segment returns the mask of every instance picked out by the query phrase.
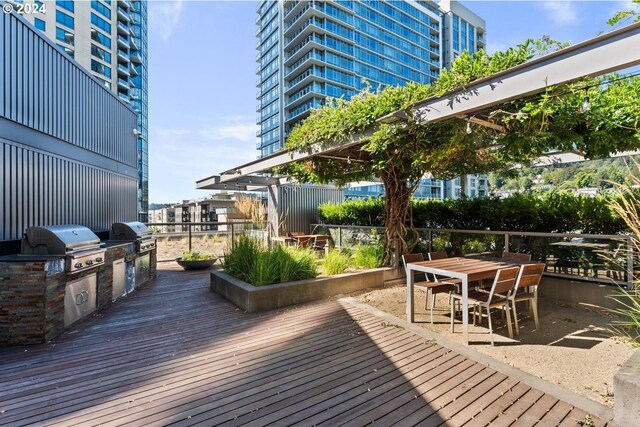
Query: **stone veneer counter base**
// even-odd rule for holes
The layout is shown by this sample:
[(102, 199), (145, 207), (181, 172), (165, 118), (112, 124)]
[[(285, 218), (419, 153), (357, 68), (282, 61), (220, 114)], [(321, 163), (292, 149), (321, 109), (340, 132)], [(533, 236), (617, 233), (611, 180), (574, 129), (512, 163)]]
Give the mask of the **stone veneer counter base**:
[(215, 271), (211, 273), (211, 290), (216, 293), (226, 298), (247, 312), (261, 312), (316, 300), (328, 297), (352, 292), (369, 288), (379, 288), (404, 279), (404, 270), (400, 268), (380, 268), (365, 271), (276, 284), (257, 287), (237, 279), (221, 271)]

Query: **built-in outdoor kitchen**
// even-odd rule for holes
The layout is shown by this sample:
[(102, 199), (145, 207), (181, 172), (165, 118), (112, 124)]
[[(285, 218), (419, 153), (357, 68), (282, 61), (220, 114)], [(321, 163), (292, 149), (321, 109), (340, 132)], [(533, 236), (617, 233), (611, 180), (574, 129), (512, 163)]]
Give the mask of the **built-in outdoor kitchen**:
[(108, 239), (103, 241), (87, 227), (76, 225), (41, 226), (26, 228), (19, 253), (0, 257), (0, 345), (18, 345), (44, 343), (61, 334), (73, 324), (95, 312), (106, 308), (156, 277), (156, 244), (149, 228), (139, 222), (119, 222), (112, 224)]

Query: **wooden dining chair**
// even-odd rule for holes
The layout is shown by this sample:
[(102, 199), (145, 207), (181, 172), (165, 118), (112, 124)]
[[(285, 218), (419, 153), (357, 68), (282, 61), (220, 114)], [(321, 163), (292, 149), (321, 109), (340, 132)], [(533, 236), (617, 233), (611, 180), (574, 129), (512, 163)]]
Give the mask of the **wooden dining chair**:
[(527, 301), (532, 315), (534, 319), (536, 330), (540, 331), (539, 316), (538, 318), (537, 290), (543, 273), (545, 268), (545, 264), (539, 263), (537, 264), (527, 264), (522, 266), (513, 292), (509, 296), (513, 313), (516, 332), (519, 336), (519, 328), (516, 307), (516, 303), (522, 301)]
[(531, 254), (514, 252), (503, 252), (502, 257), (502, 259), (506, 260), (523, 261), (531, 261)]
[[(430, 307), (430, 323), (433, 324), (433, 312), (435, 304), (435, 295), (442, 293), (447, 293), (451, 294), (455, 289), (455, 285), (446, 282), (438, 281), (436, 279), (425, 274), (424, 279), (414, 283), (414, 288), (421, 290), (425, 292), (425, 310)], [(405, 268), (407, 275), (410, 274), (407, 268), (407, 263), (419, 262), (424, 261), (424, 257), (422, 253), (415, 253), (413, 254), (406, 254), (402, 256), (403, 264)], [(428, 304), (430, 300), (432, 304)]]
[[(474, 326), (476, 323), (476, 308), (480, 308), (480, 320), (482, 317), (482, 308), (486, 309), (490, 333), (491, 345), (494, 346), (493, 331), (490, 309), (495, 308), (501, 308), (506, 311), (509, 337), (513, 339), (513, 331), (511, 323), (509, 305), (510, 301), (508, 296), (514, 291), (520, 270), (520, 266), (515, 266), (498, 270), (491, 289), (489, 293), (477, 291), (469, 292), (468, 299), (469, 304), (474, 306), (473, 316)], [(462, 295), (451, 294), (450, 298), (451, 306), (451, 332), (454, 333), (454, 304), (455, 300), (462, 300)]]
[(300, 236), (294, 236), (297, 242), (297, 247), (302, 248), (309, 248), (311, 245), (311, 241), (312, 237), (310, 236), (306, 236), (302, 235)]
[(428, 252), (428, 256), (429, 260), (433, 261), (434, 260), (447, 259), (448, 257), (448, 255), (446, 251), (437, 251), (433, 252)]
[(328, 248), (329, 240), (329, 236), (325, 235), (318, 235), (314, 236), (311, 244), (311, 248), (317, 251), (326, 251)]

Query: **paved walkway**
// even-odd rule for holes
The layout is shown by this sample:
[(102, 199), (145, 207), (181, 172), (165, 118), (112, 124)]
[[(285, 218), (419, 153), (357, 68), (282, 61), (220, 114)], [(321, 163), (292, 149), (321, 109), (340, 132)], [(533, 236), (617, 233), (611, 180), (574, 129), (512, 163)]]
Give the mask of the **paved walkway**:
[[(206, 272), (182, 272), (163, 264), (157, 280), (45, 346), (0, 349), (0, 425), (125, 425), (129, 426), (152, 425), (364, 425), (373, 422), (378, 425), (515, 426), (576, 426), (588, 416), (585, 412), (512, 378), (386, 321), (350, 303), (328, 300), (284, 311), (248, 315), (209, 291)], [(595, 417), (587, 425), (603, 426), (607, 423)]]

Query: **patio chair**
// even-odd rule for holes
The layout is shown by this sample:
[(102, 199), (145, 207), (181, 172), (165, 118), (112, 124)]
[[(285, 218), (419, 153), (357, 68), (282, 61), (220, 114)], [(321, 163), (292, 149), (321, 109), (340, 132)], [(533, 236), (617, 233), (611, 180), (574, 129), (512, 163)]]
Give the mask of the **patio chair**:
[[(455, 289), (455, 285), (445, 282), (437, 281), (436, 279), (425, 274), (423, 278), (417, 274), (415, 275), (419, 279), (414, 283), (414, 287), (425, 292), (425, 311), (429, 306), (429, 301), (431, 298), (430, 311), (430, 323), (433, 324), (433, 311), (435, 304), (435, 295), (442, 293), (446, 293), (451, 294)], [(403, 264), (406, 268), (408, 263), (424, 261), (424, 257), (422, 253), (415, 253), (413, 254), (406, 254), (402, 256)]]
[[(462, 281), (460, 279), (448, 277), (444, 278), (445, 277), (438, 277), (437, 280), (443, 281), (455, 285), (456, 289), (456, 293), (460, 294), (461, 292)], [(448, 255), (446, 251), (437, 251), (433, 252), (428, 252), (427, 254), (430, 261), (437, 260), (447, 259)]]
[(297, 247), (302, 248), (309, 248), (311, 245), (312, 236), (293, 236), (296, 240)]
[(536, 330), (540, 330), (537, 305), (537, 289), (546, 265), (538, 262), (538, 264), (528, 264), (522, 266), (513, 292), (509, 296), (513, 313), (516, 332), (519, 336), (519, 328), (516, 307), (516, 303), (522, 301), (527, 301), (532, 315), (534, 319)]
[(526, 261), (531, 261), (531, 254), (515, 252), (503, 252), (502, 257), (503, 260)]
[(448, 258), (448, 255), (446, 251), (436, 251), (434, 252), (428, 252), (428, 256), (429, 260), (437, 260), (444, 259)]
[[(519, 265), (498, 270), (491, 289), (489, 293), (477, 291), (469, 292), (468, 299), (469, 305), (472, 305), (474, 309), (473, 314), (474, 326), (476, 323), (476, 308), (481, 308), (480, 317), (482, 319), (482, 308), (486, 309), (490, 333), (491, 345), (494, 346), (491, 312), (491, 308), (501, 308), (506, 311), (509, 337), (513, 339), (513, 331), (511, 323), (509, 305), (509, 296), (514, 290), (520, 269)], [(461, 295), (451, 294), (450, 298), (451, 304), (451, 332), (454, 333), (454, 301), (463, 299)]]
[(318, 251), (324, 251), (328, 250), (329, 244), (329, 236), (323, 235), (316, 235), (318, 236), (314, 236), (311, 244), (311, 248)]

